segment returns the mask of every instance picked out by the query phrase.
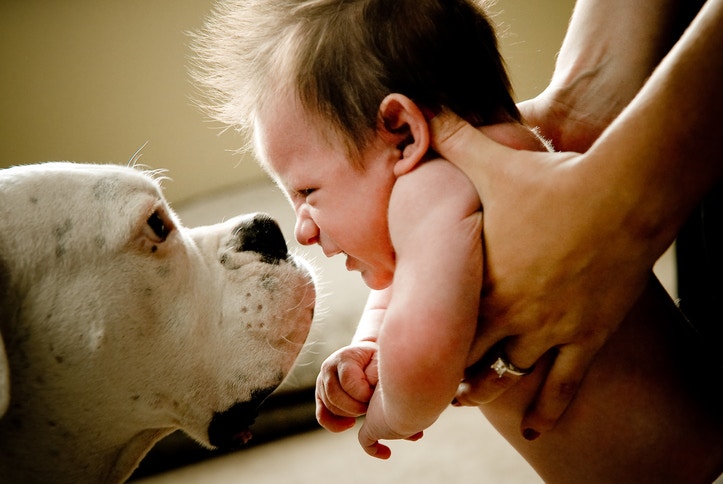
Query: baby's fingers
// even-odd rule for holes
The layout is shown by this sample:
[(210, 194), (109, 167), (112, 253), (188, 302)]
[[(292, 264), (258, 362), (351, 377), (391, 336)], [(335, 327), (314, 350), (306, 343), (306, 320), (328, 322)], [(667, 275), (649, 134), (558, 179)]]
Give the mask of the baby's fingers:
[(390, 448), (382, 444), (377, 440), (371, 437), (366, 431), (365, 425), (359, 431), (358, 437), (359, 443), (367, 454), (373, 457), (385, 460), (390, 458), (391, 454)]
[(376, 442), (371, 445), (364, 447), (366, 453), (371, 456), (379, 459), (386, 460), (391, 457), (391, 452), (390, 448), (378, 442)]
[(317, 401), (316, 410), (316, 419), (323, 428), (331, 432), (342, 432), (355, 426), (356, 419), (352, 417), (341, 417), (332, 413), (322, 404)]
[(368, 402), (371, 398), (374, 388), (370, 382), (363, 366), (358, 365), (357, 362), (342, 361), (338, 366), (338, 381), (343, 392), (359, 402)]
[(367, 410), (368, 406), (366, 402), (361, 402), (348, 395), (341, 387), (336, 378), (326, 378), (324, 374), (319, 374), (316, 386), (316, 397), (317, 407), (323, 407), (333, 414), (339, 417), (357, 417), (365, 414)]

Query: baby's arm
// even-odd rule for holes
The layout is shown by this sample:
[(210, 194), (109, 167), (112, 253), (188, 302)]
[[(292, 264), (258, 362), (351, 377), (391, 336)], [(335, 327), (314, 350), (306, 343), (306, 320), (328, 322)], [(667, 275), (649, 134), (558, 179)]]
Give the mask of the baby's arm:
[(475, 334), (482, 279), (482, 220), (478, 196), (473, 186), (461, 172), (450, 164), (439, 161), (429, 161), (396, 181), (389, 210), (390, 233), (397, 257), (392, 293), (378, 337), (380, 381), (370, 403), (365, 422), (359, 434), (360, 443), (369, 454), (384, 458), (389, 457), (389, 450), (377, 442), (381, 439), (409, 438), (416, 435), (433, 423), (452, 400), (467, 364), (468, 351)]
[(322, 363), (316, 386), (316, 416), (319, 423), (329, 431), (338, 432), (346, 430), (354, 426), (356, 418), (366, 413), (367, 407), (378, 381), (377, 354), (377, 338), (389, 299), (390, 289), (378, 291), (372, 290), (351, 344), (335, 352)]

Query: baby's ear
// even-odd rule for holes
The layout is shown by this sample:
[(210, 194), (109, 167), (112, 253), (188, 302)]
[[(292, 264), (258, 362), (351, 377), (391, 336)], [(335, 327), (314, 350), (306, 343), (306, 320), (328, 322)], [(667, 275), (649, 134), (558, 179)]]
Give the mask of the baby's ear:
[(394, 143), (400, 152), (400, 157), (394, 167), (394, 174), (398, 177), (411, 171), (425, 156), (429, 148), (429, 131), (427, 122), (420, 108), (409, 98), (401, 94), (394, 93), (387, 96), (380, 104), (380, 113), (383, 124), (381, 128), (383, 135), (390, 143)]

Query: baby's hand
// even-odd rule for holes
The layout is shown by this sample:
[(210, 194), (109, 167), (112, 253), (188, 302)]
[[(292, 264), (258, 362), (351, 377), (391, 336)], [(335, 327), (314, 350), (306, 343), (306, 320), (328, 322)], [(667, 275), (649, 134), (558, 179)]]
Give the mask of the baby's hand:
[(368, 404), (378, 381), (378, 375), (376, 355), (378, 348), (376, 343), (364, 341), (342, 348), (331, 355), (323, 362), (316, 384), (316, 416), (319, 423), (326, 429), (333, 432), (338, 432), (346, 430), (354, 426), (356, 418), (366, 413)]
[(403, 435), (393, 430), (388, 423), (381, 404), (382, 398), (380, 388), (378, 388), (369, 406), (369, 411), (359, 431), (358, 438), (360, 444), (367, 454), (374, 457), (385, 460), (391, 456), (391, 451), (389, 447), (379, 442), (381, 440), (398, 440), (402, 439), (410, 441), (417, 441), (423, 437), (423, 430), (409, 435)]

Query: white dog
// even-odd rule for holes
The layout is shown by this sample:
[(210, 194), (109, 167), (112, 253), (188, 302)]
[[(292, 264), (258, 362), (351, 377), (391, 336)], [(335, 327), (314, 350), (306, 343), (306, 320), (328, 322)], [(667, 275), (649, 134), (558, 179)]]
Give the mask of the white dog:
[(136, 169), (116, 166), (50, 163), (0, 170), (0, 416), (0, 482), (115, 482), (125, 480), (156, 441), (179, 427), (206, 446), (223, 446), (246, 441), (259, 403), (283, 381), (305, 341), (312, 320), (315, 295), (312, 279), (302, 262), (290, 256), (278, 226), (266, 215), (237, 217), (222, 224), (194, 229), (183, 228), (164, 200), (156, 180)]

